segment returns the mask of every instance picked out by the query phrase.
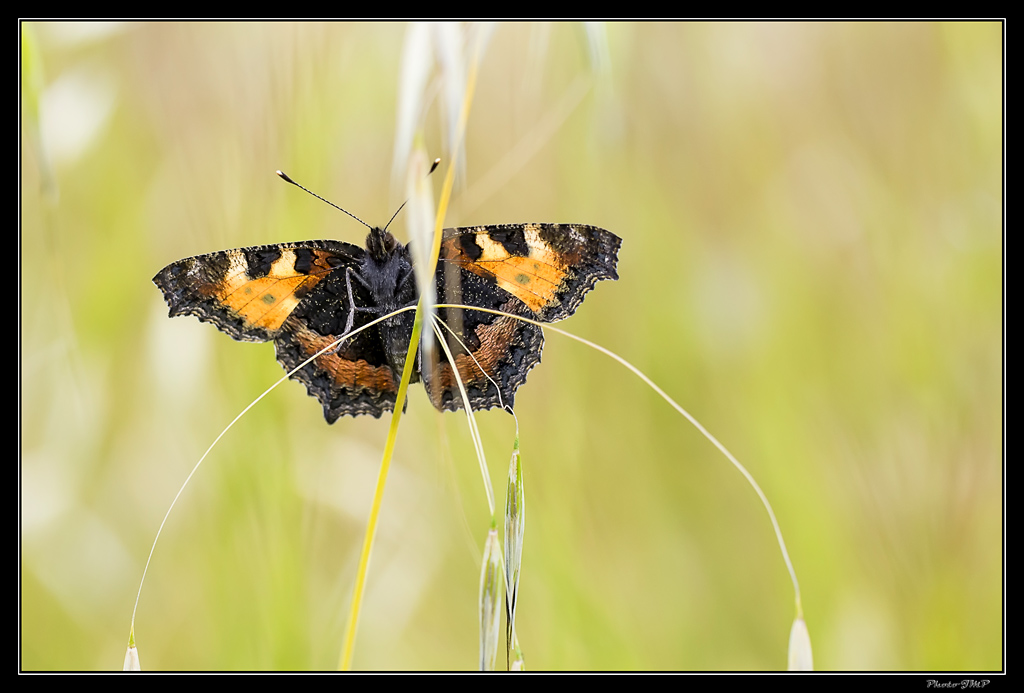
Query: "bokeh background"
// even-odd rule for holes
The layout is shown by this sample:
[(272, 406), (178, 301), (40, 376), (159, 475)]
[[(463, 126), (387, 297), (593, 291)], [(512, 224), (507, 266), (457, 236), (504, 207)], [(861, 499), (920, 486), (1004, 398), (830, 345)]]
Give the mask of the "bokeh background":
[[(618, 283), (602, 282), (564, 328), (602, 344), (641, 368), (710, 429), (754, 474), (775, 506), (802, 588), (817, 669), (992, 670), (1003, 668), (1003, 465), (1002, 26), (997, 23), (514, 24), (496, 26), (482, 56), (466, 134), (464, 170), (445, 223), (583, 222), (622, 236)], [(403, 182), (393, 163), (408, 27), (400, 24), (39, 24), (22, 25), (20, 284), (20, 663), (26, 670), (121, 668), (138, 581), (160, 520), (191, 467), (227, 422), (282, 375), (271, 346), (240, 343), (191, 318), (171, 319), (151, 276), (181, 257), (247, 245), (326, 238), (362, 243), (365, 228), (273, 175), (279, 169), (373, 224), (383, 224), (402, 200)], [(542, 360), (517, 398), (528, 512), (518, 629), (528, 669), (782, 669), (794, 611), (793, 592), (767, 517), (751, 488), (714, 448), (640, 381), (605, 356), (551, 333)], [(139, 605), (135, 636), (145, 669), (328, 669), (336, 667), (387, 421), (360, 417), (328, 426), (302, 386), (289, 381), (263, 400), (225, 436), (183, 494), (158, 543)], [(464, 416), (436, 414), (417, 385), (400, 431), (363, 610), (354, 666), (364, 669), (473, 669), (477, 662), (477, 597), (481, 549), (490, 519)], [(449, 156), (444, 82), (434, 66), (419, 130), (430, 156)], [(493, 410), (479, 416), (495, 488), (502, 489), (515, 430), (511, 417)]]

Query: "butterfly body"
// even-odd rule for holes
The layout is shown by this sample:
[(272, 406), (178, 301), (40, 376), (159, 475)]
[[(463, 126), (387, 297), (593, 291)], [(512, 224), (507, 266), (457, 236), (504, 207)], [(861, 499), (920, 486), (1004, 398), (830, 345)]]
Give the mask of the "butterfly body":
[[(458, 370), (473, 410), (513, 404), (515, 392), (540, 359), (543, 343), (541, 328), (508, 316), (551, 322), (570, 316), (596, 281), (615, 278), (620, 239), (606, 230), (584, 225), (520, 224), (445, 229), (435, 279), (438, 303), (467, 305), (465, 309), (437, 308), (437, 317), (452, 329), (441, 328), (455, 364), (439, 348), (434, 359), (426, 359), (418, 352), (413, 382), (422, 379), (434, 407), (450, 411), (465, 406), (453, 371)], [(154, 278), (174, 316), (188, 314), (212, 324), (239, 341), (274, 341), (279, 362), (290, 371), (330, 344), (379, 318), (418, 302), (411, 251), (386, 231), (374, 227), (368, 235), (365, 248), (338, 241), (323, 240), (241, 248), (187, 258), (166, 266)], [(325, 418), (332, 424), (341, 415), (380, 414), (393, 410), (413, 328), (414, 311), (404, 311), (353, 335), (293, 374), (323, 406)], [(508, 315), (495, 315), (473, 307), (499, 311)]]

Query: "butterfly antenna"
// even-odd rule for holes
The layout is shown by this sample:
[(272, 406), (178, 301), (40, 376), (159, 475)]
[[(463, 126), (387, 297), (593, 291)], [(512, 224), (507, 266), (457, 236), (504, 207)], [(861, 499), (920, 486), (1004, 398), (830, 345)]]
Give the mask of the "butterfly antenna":
[(343, 212), (368, 228), (372, 229), (373, 227), (356, 216), (332, 202), (311, 191), (293, 180), (286, 174), (282, 171), (278, 170), (275, 172), (283, 179), (328, 204)]
[[(404, 201), (393, 215), (387, 224), (384, 228), (385, 232), (398, 214), (404, 207), (407, 204), (408, 200)], [(426, 175), (427, 176), (431, 175), (437, 168), (441, 162), (441, 158), (436, 158), (432, 164), (430, 169)]]

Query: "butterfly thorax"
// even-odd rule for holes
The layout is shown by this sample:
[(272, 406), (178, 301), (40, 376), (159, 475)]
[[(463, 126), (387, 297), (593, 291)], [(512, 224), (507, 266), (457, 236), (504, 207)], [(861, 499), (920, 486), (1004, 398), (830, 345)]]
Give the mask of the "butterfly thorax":
[[(372, 228), (366, 239), (366, 253), (363, 257), (360, 274), (361, 280), (372, 296), (374, 313), (383, 316), (415, 303), (417, 295), (410, 256), (407, 249), (389, 233), (378, 228)], [(410, 311), (384, 320), (380, 328), (389, 365), (398, 373), (403, 368), (415, 317)]]
[(385, 314), (416, 301), (416, 292), (412, 276), (412, 264), (407, 249), (388, 232), (373, 228), (367, 238), (366, 242), (367, 254), (363, 257), (360, 275), (363, 283), (370, 292), (377, 307)]

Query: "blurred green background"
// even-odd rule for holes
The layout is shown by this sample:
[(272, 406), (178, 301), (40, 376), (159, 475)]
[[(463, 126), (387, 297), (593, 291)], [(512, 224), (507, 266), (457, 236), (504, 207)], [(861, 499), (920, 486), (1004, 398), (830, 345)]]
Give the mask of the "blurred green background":
[[(803, 590), (803, 604), (818, 669), (990, 670), (1003, 668), (1002, 301), (1002, 25), (993, 23), (498, 25), (482, 57), (466, 137), (464, 171), (446, 225), (537, 221), (594, 223), (623, 237), (618, 282), (603, 282), (563, 327), (612, 349), (647, 373), (748, 465), (774, 505)], [(327, 238), (362, 244), (366, 229), (274, 176), (277, 168), (375, 225), (386, 222), (403, 197), (392, 170), (406, 26), (398, 24), (23, 24), (21, 175), (21, 667), (32, 670), (121, 668), (138, 581), (160, 520), (189, 470), (227, 422), (282, 375), (270, 345), (242, 344), (191, 318), (171, 319), (151, 277), (179, 258), (245, 245)], [(792, 589), (767, 518), (751, 488), (714, 448), (640, 381), (603, 355), (549, 333), (544, 358), (517, 397), (528, 511), (518, 631), (529, 669), (783, 669), (794, 610)], [(336, 667), (387, 421), (360, 417), (328, 426), (302, 385), (285, 382), (228, 433), (187, 488), (162, 532), (139, 604), (135, 635), (145, 669), (327, 669)], [(478, 567), (489, 516), (464, 416), (436, 414), (417, 385), (399, 435), (368, 583), (354, 665), (363, 669), (473, 669), (476, 665)], [(510, 416), (493, 410), (479, 416), (493, 479), (501, 494), (515, 429)], [(428, 153), (448, 156), (440, 87), (423, 119)], [(406, 238), (402, 215), (392, 229)]]

